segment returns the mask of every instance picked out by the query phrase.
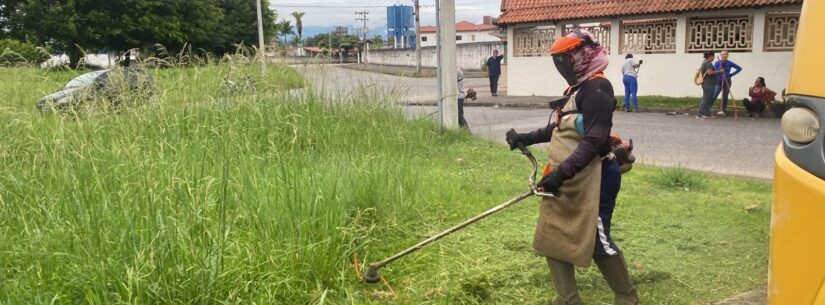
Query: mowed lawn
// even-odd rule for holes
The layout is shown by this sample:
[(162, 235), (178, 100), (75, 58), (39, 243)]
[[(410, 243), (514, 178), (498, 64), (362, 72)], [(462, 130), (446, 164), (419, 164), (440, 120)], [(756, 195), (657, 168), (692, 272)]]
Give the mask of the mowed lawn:
[[(397, 261), (381, 271), (396, 294), (381, 285), (367, 285), (357, 279), (352, 261), (355, 255), (363, 267), (525, 191), (530, 166), (525, 158), (503, 146), (460, 132), (441, 133), (429, 119), (409, 120), (381, 92), (355, 90), (360, 93), (326, 101), (299, 87), (310, 87), (289, 67), (272, 65), (264, 77), (254, 64), (228, 63), (217, 65), (150, 70), (157, 80), (156, 97), (138, 106), (60, 114), (38, 112), (34, 106), (38, 97), (55, 90), (80, 71), (46, 71), (30, 68), (0, 68), (0, 270), (0, 304), (549, 304), (554, 294), (545, 262), (531, 248), (539, 201), (533, 197)], [(706, 304), (762, 285), (766, 282), (771, 189), (770, 182), (724, 177), (682, 169), (639, 166), (624, 176), (612, 233), (625, 255), (644, 304)], [(610, 304), (613, 297), (595, 266), (578, 270), (580, 289), (586, 304)], [(255, 92), (225, 88), (224, 78), (239, 79), (253, 79)], [(544, 161), (547, 152), (535, 152)]]

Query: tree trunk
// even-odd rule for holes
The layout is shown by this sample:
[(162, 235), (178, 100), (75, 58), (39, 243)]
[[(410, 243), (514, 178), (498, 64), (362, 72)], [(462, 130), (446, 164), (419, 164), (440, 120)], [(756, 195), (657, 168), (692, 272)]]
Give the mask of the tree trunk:
[(67, 51), (69, 58), (69, 64), (70, 68), (75, 69), (78, 67), (80, 60), (81, 56), (79, 48), (73, 44), (71, 44)]

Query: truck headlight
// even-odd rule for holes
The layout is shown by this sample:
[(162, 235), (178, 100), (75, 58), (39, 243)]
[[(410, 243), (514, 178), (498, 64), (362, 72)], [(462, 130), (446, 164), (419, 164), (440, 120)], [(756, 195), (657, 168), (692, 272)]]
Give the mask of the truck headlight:
[(818, 118), (814, 112), (810, 109), (802, 107), (795, 107), (785, 112), (781, 119), (781, 127), (784, 134), (790, 139), (795, 142), (802, 143), (808, 143), (813, 141), (819, 132), (820, 128), (820, 123)]

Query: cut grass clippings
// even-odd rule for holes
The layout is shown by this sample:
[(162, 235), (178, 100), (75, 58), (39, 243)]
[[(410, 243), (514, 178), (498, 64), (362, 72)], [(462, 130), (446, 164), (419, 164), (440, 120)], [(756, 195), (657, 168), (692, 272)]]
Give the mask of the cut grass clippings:
[[(547, 304), (554, 294), (545, 262), (531, 248), (539, 201), (533, 197), (399, 260), (381, 270), (398, 295), (397, 299), (381, 285), (367, 285), (356, 279), (351, 258), (357, 253), (362, 268), (523, 192), (530, 167), (524, 157), (500, 144), (477, 139), (463, 132), (442, 132), (428, 119), (406, 121), (400, 108), (382, 103), (384, 95), (366, 90), (331, 102), (310, 94), (285, 91), (302, 83), (293, 70), (273, 64), (265, 77), (256, 73), (257, 66), (213, 66), (151, 70), (158, 82), (157, 101), (103, 115), (71, 116), (36, 111), (35, 99), (61, 86), (77, 72), (52, 72), (23, 68), (0, 68), (0, 137), (0, 282), (0, 304), (130, 303), (135, 304)], [(770, 190), (769, 182), (720, 177), (679, 169), (677, 175), (655, 167), (639, 166), (624, 176), (612, 227), (613, 236), (624, 253), (644, 304), (706, 304), (765, 283), (767, 269)], [(595, 267), (578, 269), (579, 286), (586, 304), (609, 304), (613, 296)], [(261, 83), (255, 94), (232, 93), (220, 85), (224, 77), (241, 70)], [(681, 188), (694, 175), (701, 175), (701, 187)], [(679, 182), (664, 188), (662, 181)]]

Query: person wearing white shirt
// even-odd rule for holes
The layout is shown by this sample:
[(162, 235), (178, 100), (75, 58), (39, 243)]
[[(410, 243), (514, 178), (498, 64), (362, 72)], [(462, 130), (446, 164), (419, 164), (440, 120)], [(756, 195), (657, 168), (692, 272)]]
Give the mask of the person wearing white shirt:
[[(622, 67), (623, 81), (625, 90), (624, 101), (624, 109), (628, 112), (639, 111), (637, 98), (638, 84), (637, 78), (638, 78), (638, 69), (643, 61), (641, 60), (637, 61), (634, 59), (632, 54), (627, 54), (626, 59)], [(631, 109), (629, 103), (632, 97), (633, 107)]]
[(456, 68), (457, 76), (457, 91), (459, 122), (459, 126), (466, 128), (469, 128), (466, 119), (464, 118), (464, 114), (465, 92), (463, 87), (464, 79), (464, 74), (463, 70), (459, 67)]

